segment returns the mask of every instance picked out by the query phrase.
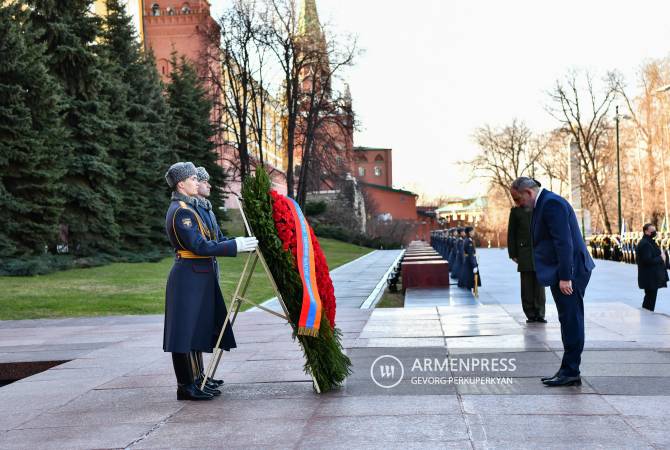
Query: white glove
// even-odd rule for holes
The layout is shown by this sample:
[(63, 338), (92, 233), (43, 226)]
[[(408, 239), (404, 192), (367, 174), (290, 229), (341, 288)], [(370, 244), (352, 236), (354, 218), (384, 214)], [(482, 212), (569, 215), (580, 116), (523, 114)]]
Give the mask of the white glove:
[(235, 241), (237, 248), (237, 253), (246, 252), (250, 252), (256, 249), (258, 245), (258, 241), (256, 237), (236, 237)]
[(474, 267), (476, 268), (473, 268), (473, 273), (477, 274), (478, 272), (478, 267)]

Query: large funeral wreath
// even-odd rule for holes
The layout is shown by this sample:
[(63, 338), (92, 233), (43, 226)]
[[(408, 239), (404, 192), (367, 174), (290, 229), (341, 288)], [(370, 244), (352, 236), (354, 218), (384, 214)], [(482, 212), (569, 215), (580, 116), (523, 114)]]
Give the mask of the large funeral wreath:
[(320, 326), (315, 336), (297, 334), (303, 299), (303, 285), (297, 265), (297, 231), (289, 206), (289, 199), (271, 189), (271, 183), (268, 175), (263, 168), (258, 168), (255, 175), (247, 178), (243, 184), (242, 193), (244, 201), (244, 210), (252, 230), (259, 241), (259, 245), (287, 308), (294, 332), (302, 347), (306, 356), (305, 371), (312, 374), (323, 393), (341, 384), (350, 373), (351, 361), (342, 351), (341, 331), (335, 327), (336, 300), (325, 257), (312, 230), (308, 225), (314, 252), (314, 262), (316, 270), (316, 282), (323, 310), (320, 320)]

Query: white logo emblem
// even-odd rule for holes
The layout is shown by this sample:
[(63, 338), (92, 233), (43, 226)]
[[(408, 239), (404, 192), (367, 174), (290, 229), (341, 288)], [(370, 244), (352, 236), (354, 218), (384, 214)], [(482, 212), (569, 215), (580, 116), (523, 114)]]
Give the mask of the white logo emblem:
[(404, 368), (402, 362), (397, 357), (390, 355), (383, 355), (374, 360), (371, 366), (370, 373), (373, 382), (378, 386), (387, 389), (395, 387), (402, 381), (404, 374)]

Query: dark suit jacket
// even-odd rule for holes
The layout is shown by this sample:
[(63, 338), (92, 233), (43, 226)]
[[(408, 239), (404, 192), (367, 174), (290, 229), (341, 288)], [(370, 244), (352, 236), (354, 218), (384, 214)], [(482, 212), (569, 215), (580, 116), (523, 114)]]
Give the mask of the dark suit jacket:
[(511, 259), (516, 258), (518, 264), (517, 268), (519, 272), (527, 272), (535, 270), (534, 266), (531, 233), (531, 224), (532, 212), (524, 208), (518, 207), (511, 208), (508, 223), (508, 236), (507, 240), (508, 248), (508, 254)]
[(541, 192), (533, 211), (532, 224), (533, 249), (537, 279), (545, 286), (557, 285), (560, 280), (572, 280), (574, 287), (585, 288), (595, 265), (585, 245), (575, 213), (568, 201), (554, 193), (545, 189)]
[(640, 289), (656, 289), (662, 287), (667, 287), (668, 275), (663, 261), (661, 257), (661, 250), (653, 239), (645, 235), (639, 242), (636, 249), (638, 270), (638, 285)]

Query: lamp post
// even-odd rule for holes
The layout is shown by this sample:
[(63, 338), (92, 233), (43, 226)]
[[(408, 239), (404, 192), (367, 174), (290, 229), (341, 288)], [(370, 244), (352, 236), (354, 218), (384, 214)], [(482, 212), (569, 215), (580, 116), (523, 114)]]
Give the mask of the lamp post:
[(620, 127), (619, 127), (621, 119), (628, 120), (632, 118), (627, 115), (619, 115), (619, 108), (618, 104), (615, 108), (616, 136), (616, 148), (617, 170), (617, 189), (618, 211), (618, 221), (619, 233), (621, 233), (622, 227), (622, 207), (621, 192), (620, 169)]
[(618, 233), (621, 233), (622, 227), (622, 207), (621, 194), (620, 171), (620, 150), (619, 127), (619, 123), (620, 119), (619, 112), (619, 106), (617, 105), (615, 109), (616, 113), (615, 117), (616, 123), (616, 149), (617, 171), (617, 194), (618, 206)]
[[(668, 226), (668, 210), (667, 189), (667, 185), (665, 167), (665, 150), (662, 150), (662, 168), (664, 188), (664, 200), (665, 218), (664, 222), (666, 227)], [(656, 93), (664, 93), (670, 91), (670, 84), (657, 88)]]

